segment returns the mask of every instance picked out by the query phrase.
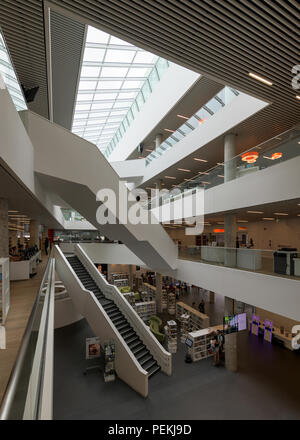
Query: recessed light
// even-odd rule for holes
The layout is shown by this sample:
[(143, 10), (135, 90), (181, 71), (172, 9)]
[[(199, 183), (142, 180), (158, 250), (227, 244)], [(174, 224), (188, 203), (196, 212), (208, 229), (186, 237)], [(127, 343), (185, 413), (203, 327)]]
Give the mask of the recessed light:
[(223, 222), (217, 222), (217, 224), (223, 225), (225, 223)]
[(210, 185), (208, 184), (211, 184), (211, 182), (203, 181), (199, 183)]
[(296, 99), (300, 100), (300, 95), (298, 95), (297, 94)]
[(284, 213), (274, 213), (274, 215), (283, 216), (287, 216), (290, 214)]
[(263, 158), (271, 160), (273, 160), (273, 158), (272, 157), (264, 156), (263, 157)]
[(183, 115), (177, 114), (177, 117), (187, 120), (190, 119), (190, 118)]
[(185, 172), (191, 172), (191, 170), (179, 168), (177, 168), (177, 170)]
[(296, 215), (300, 217), (300, 214), (298, 214)]
[(209, 161), (207, 160), (206, 160), (198, 158), (194, 158), (195, 162), (196, 161), (207, 163)]
[(8, 210), (8, 213), (18, 213), (18, 211), (14, 210)]
[(241, 223), (245, 223), (249, 221), (247, 220), (237, 220), (237, 222)]
[(152, 150), (154, 149), (145, 149), (145, 151), (150, 152), (154, 151)]
[(175, 132), (175, 130), (167, 129), (165, 127), (164, 131), (165, 131), (173, 133)]
[(256, 74), (250, 72), (248, 75), (252, 78), (253, 78), (267, 85), (272, 86), (273, 84), (272, 82)]
[(253, 211), (249, 210), (248, 212), (247, 210), (247, 213), (262, 214), (265, 212), (257, 211)]
[(263, 220), (276, 220), (273, 218), (263, 218)]
[(168, 176), (163, 176), (167, 179), (171, 179), (176, 180), (176, 177)]
[(204, 175), (208, 175), (211, 173), (204, 172), (200, 172), (198, 174)]
[(224, 175), (217, 175), (218, 177), (223, 178), (224, 178)]
[(184, 181), (192, 181), (192, 179), (189, 179), (185, 178)]
[(224, 166), (224, 163), (217, 163), (217, 165)]

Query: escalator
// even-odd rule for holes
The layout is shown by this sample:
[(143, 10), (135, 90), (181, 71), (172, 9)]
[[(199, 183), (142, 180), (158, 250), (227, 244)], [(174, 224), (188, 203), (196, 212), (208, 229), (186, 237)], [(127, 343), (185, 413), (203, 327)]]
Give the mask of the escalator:
[(131, 351), (138, 362), (144, 370), (148, 372), (148, 378), (151, 378), (155, 374), (161, 370), (161, 368), (148, 349), (143, 343), (130, 324), (113, 300), (107, 299), (103, 293), (99, 288), (76, 255), (67, 257), (66, 257), (66, 258), (84, 287), (88, 290), (94, 293), (95, 296), (105, 311), (115, 327)]

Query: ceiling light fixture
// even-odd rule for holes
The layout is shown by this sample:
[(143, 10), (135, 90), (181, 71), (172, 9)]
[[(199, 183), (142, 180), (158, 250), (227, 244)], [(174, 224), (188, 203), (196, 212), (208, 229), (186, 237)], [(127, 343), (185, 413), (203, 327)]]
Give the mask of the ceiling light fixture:
[(179, 168), (177, 168), (177, 170), (185, 172), (191, 172), (191, 170)]
[(274, 160), (281, 158), (283, 154), (281, 153), (283, 152), (275, 152), (277, 153), (273, 153), (271, 157), (272, 157), (273, 161)]
[(273, 84), (272, 82), (258, 75), (251, 72), (250, 71), (248, 75), (252, 78), (257, 80), (267, 85), (272, 86)]
[(154, 149), (145, 149), (145, 151), (150, 152), (154, 151), (152, 150)]
[(243, 154), (242, 153), (241, 160), (248, 163), (255, 163), (257, 159), (259, 156), (258, 152), (254, 152), (256, 151), (252, 152), (248, 152)]
[(276, 219), (272, 218), (263, 218), (263, 220), (271, 220), (271, 221)]
[(224, 178), (224, 175), (217, 175), (218, 177), (223, 178)]
[(211, 173), (204, 172), (200, 172), (198, 174), (204, 175), (208, 175)]
[(183, 115), (177, 114), (177, 117), (187, 120), (190, 119), (190, 118)]
[(281, 216), (287, 216), (290, 214), (284, 213), (274, 213), (274, 215)]
[(237, 220), (238, 223), (244, 223), (248, 222), (248, 220)]
[(196, 161), (207, 163), (209, 161), (207, 160), (206, 160), (198, 158), (194, 158), (195, 162)]
[(300, 95), (298, 95), (297, 94), (296, 99), (300, 100)]
[(165, 131), (173, 133), (175, 132), (175, 130), (167, 129), (165, 127), (164, 131)]
[(171, 179), (176, 180), (176, 177), (170, 176), (163, 176), (167, 179)]
[(247, 211), (247, 213), (259, 214), (263, 214), (265, 212), (259, 211), (249, 211), (251, 210)]

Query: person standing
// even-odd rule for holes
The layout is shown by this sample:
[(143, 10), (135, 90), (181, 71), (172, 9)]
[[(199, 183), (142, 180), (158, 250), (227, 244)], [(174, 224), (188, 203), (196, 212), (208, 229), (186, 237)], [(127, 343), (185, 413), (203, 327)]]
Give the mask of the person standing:
[(49, 241), (48, 237), (45, 238), (44, 246), (46, 255), (48, 255)]
[(198, 308), (199, 312), (205, 314), (205, 303), (203, 299), (203, 297), (200, 303), (199, 302)]

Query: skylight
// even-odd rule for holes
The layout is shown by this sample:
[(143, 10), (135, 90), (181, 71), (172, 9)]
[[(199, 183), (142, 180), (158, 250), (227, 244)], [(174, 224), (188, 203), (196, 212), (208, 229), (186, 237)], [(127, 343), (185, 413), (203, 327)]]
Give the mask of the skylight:
[(159, 57), (92, 27), (88, 27), (76, 100), (72, 129), (74, 133), (96, 144), (102, 152), (104, 152), (144, 84)]
[(0, 30), (0, 72), (4, 82), (17, 110), (18, 111), (27, 109), (27, 106), (17, 78), (14, 69), (3, 37)]

